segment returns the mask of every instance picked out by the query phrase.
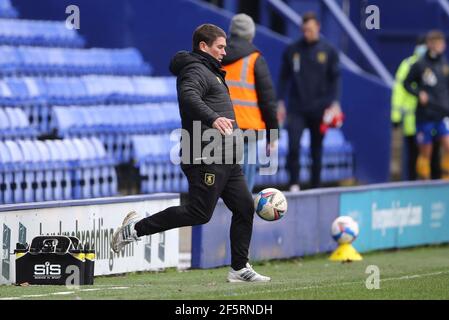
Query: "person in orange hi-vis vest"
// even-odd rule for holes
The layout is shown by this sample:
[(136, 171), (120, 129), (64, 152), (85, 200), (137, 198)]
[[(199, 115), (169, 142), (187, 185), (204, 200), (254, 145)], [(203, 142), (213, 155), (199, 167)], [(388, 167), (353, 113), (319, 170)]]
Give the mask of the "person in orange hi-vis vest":
[[(278, 129), (276, 95), (268, 66), (260, 51), (252, 44), (255, 34), (255, 25), (253, 19), (247, 15), (242, 13), (234, 16), (230, 23), (228, 45), (226, 49), (227, 53), (222, 62), (223, 68), (226, 72), (226, 82), (228, 86), (233, 104), (237, 124), (241, 130), (267, 130), (267, 154), (276, 147), (276, 137), (269, 134), (271, 129)], [(257, 167), (257, 142), (252, 139), (245, 139), (243, 169), (248, 186), (251, 192), (254, 186)], [(256, 131), (254, 135), (246, 136), (259, 136)]]

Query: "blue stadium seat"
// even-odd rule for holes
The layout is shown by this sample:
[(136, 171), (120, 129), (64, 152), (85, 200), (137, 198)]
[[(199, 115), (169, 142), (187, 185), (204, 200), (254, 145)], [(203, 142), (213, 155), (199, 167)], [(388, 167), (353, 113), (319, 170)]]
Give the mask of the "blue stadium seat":
[(102, 166), (101, 159), (97, 159), (97, 154), (94, 146), (88, 138), (82, 138), (78, 141), (83, 147), (86, 151), (87, 168), (84, 170), (88, 172), (84, 174), (85, 180), (89, 187), (90, 191), (90, 197), (95, 198), (100, 197), (101, 194), (100, 189), (100, 183), (99, 183), (101, 172), (101, 164)]
[(8, 204), (13, 203), (13, 195), (12, 186), (14, 179), (14, 168), (11, 157), (10, 152), (8, 148), (4, 142), (0, 141), (0, 204)]
[(0, 46), (0, 71), (3, 76), (13, 75), (20, 70), (20, 68), (22, 64), (21, 58), (19, 54), (17, 49), (15, 47), (7, 46)]
[(22, 109), (18, 108), (5, 108), (4, 111), (8, 119), (9, 127), (9, 138), (14, 139), (30, 137), (37, 137), (37, 132), (34, 128), (30, 127), (27, 117)]
[(41, 185), (43, 190), (42, 194), (43, 198), (40, 198), (40, 193), (36, 195), (36, 201), (48, 201), (53, 200), (54, 189), (57, 187), (55, 176), (55, 171), (58, 169), (52, 159), (50, 151), (47, 146), (43, 141), (36, 140), (31, 142), (39, 155), (39, 161), (38, 165), (42, 168), (42, 176), (37, 176), (37, 181), (42, 181)]
[[(322, 167), (321, 178), (323, 182), (334, 182), (353, 177), (353, 152), (351, 144), (345, 140), (343, 133), (340, 129), (329, 129), (323, 141), (323, 146)], [(278, 170), (276, 175), (268, 176), (256, 175), (256, 185), (284, 184), (288, 183), (289, 178), (286, 166), (286, 159), (288, 151), (288, 133), (283, 129), (280, 133), (278, 156)], [(300, 182), (304, 183), (310, 181), (311, 158), (310, 151), (310, 132), (305, 130), (301, 140), (300, 163)], [(258, 144), (258, 148), (259, 152), (264, 152), (265, 141), (260, 140)]]
[(121, 49), (100, 49), (96, 48), (90, 49), (54, 48), (22, 46), (18, 47), (10, 46), (0, 46), (0, 72), (4, 75), (53, 75), (68, 76), (90, 74), (139, 75), (149, 75), (151, 70), (150, 66), (144, 62), (142, 57), (139, 51), (133, 48)]
[(41, 90), (37, 79), (26, 77), (8, 77), (0, 80), (0, 105), (7, 106), (14, 106), (23, 109), (31, 125), (37, 129), (44, 131), (48, 123), (48, 106), (46, 106), (45, 97)]
[(67, 200), (72, 198), (71, 167), (70, 168), (69, 158), (70, 156), (61, 140), (46, 140), (45, 143), (47, 147), (49, 152), (53, 170), (53, 182), (52, 180), (53, 198), (55, 200)]
[(168, 192), (186, 192), (188, 187), (186, 178), (182, 173), (179, 165), (173, 164), (170, 157), (172, 153), (178, 156), (179, 140), (179, 136), (175, 135), (171, 140), (169, 134), (163, 134), (161, 135), (138, 135), (132, 136), (133, 154), (136, 167), (138, 167), (141, 178), (141, 193)]
[(65, 27), (65, 22), (61, 21), (44, 21), (16, 19), (0, 19), (0, 44), (21, 45), (46, 46), (77, 47), (82, 47), (84, 44), (84, 40), (75, 30), (71, 30)]
[(20, 203), (24, 201), (24, 193), (23, 187), (25, 183), (24, 167), (22, 162), (24, 157), (21, 150), (16, 142), (9, 140), (4, 142), (9, 152), (10, 158), (10, 163), (12, 167), (12, 181), (10, 181), (11, 185), (12, 194), (13, 202), (16, 203)]
[(101, 170), (99, 179), (101, 196), (112, 196), (117, 194), (118, 186), (117, 181), (117, 177), (114, 166), (116, 163), (111, 157), (107, 155), (106, 151), (102, 143), (99, 139), (95, 138), (89, 138), (90, 142), (93, 146), (96, 152), (96, 156), (98, 160), (101, 164)]
[(89, 151), (79, 138), (72, 139), (66, 139), (65, 142), (71, 144), (78, 154), (76, 163), (73, 168), (77, 171), (80, 167), (80, 176), (78, 177), (80, 190), (79, 197), (75, 195), (74, 199), (85, 198), (92, 198), (92, 192), (90, 182), (92, 178), (92, 172), (91, 170), (94, 165), (89, 156)]
[[(77, 164), (77, 154), (75, 150), (72, 145), (68, 145), (65, 142), (69, 140), (67, 139), (63, 140), (56, 140), (55, 142), (60, 154), (64, 171), (64, 181), (66, 181), (66, 187), (64, 190), (63, 195), (64, 199), (74, 199), (75, 188), (79, 182), (76, 178), (79, 174), (79, 170)], [(79, 189), (75, 190), (79, 192)]]
[(23, 191), (23, 202), (33, 202), (36, 198), (36, 193), (41, 202), (43, 198), (43, 191), (41, 188), (41, 181), (37, 180), (37, 175), (39, 168), (36, 162), (38, 161), (37, 156), (39, 155), (34, 148), (31, 147), (27, 140), (18, 140), (17, 143), (21, 151), (22, 155), (22, 161), (24, 173), (23, 174), (24, 178), (24, 182), (21, 187)]
[(5, 112), (3, 108), (0, 108), (0, 140), (3, 139), (8, 139), (11, 135), (11, 126), (10, 124), (8, 115)]
[(83, 188), (83, 170), (81, 166), (82, 164), (80, 157), (85, 156), (82, 154), (80, 155), (78, 150), (72, 139), (65, 139), (61, 141), (61, 149), (65, 150), (67, 156), (66, 159), (69, 165), (70, 180), (71, 186), (71, 194), (68, 199), (81, 199), (84, 191)]
[(136, 94), (141, 97), (142, 102), (154, 102), (177, 101), (176, 84), (176, 77), (136, 77), (132, 77), (133, 85), (135, 89)]
[(144, 134), (167, 133), (181, 126), (177, 103), (164, 103), (162, 104), (114, 105), (88, 106), (53, 107), (52, 121), (51, 128), (55, 129), (60, 137), (78, 136), (79, 137), (96, 135), (103, 142), (108, 152), (119, 162), (128, 162), (131, 158), (131, 140), (130, 136), (134, 134)]
[(17, 11), (12, 5), (10, 0), (0, 0), (0, 18), (16, 18), (18, 17), (18, 13)]

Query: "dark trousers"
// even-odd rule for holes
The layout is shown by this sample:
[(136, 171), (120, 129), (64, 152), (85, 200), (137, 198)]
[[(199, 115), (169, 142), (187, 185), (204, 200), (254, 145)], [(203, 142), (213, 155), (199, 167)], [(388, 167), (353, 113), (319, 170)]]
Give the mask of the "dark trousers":
[[(411, 136), (405, 136), (404, 138), (405, 146), (404, 150), (406, 161), (406, 180), (417, 180), (416, 163), (419, 152), (418, 147), (416, 140), (416, 135)], [(439, 138), (433, 138), (433, 148), (431, 160), (431, 179), (440, 179), (442, 174), (441, 169), (441, 160), (440, 143)]]
[(440, 138), (438, 137), (433, 139), (433, 148), (431, 160), (431, 179), (441, 179), (442, 175), (441, 162), (441, 149), (440, 151), (441, 145)]
[(218, 200), (220, 196), (232, 213), (232, 220), (230, 228), (231, 260), (231, 267), (236, 270), (243, 268), (248, 261), (248, 254), (252, 232), (254, 212), (253, 198), (249, 191), (240, 164), (213, 164), (211, 165), (182, 165), (182, 169), (188, 180), (189, 184), (188, 200), (186, 204), (167, 208), (140, 221), (135, 226), (138, 236), (150, 235), (174, 228), (204, 224), (210, 220)]
[(300, 142), (304, 128), (309, 128), (311, 140), (310, 146), (312, 162), (311, 173), (311, 187), (316, 188), (320, 186), (322, 149), (323, 136), (320, 131), (320, 126), (322, 119), (321, 117), (301, 115), (293, 115), (289, 114), (287, 118), (288, 143), (287, 170), (289, 171), (290, 185), (294, 184), (298, 184), (299, 180), (300, 164), (299, 165), (300, 153)]
[(418, 155), (418, 146), (416, 140), (416, 136), (414, 135), (412, 136), (405, 136), (404, 139), (404, 143), (405, 149), (404, 147), (405, 154), (404, 155), (406, 159), (405, 163), (403, 162), (406, 166), (405, 175), (406, 173), (406, 179), (404, 180), (416, 180), (417, 178), (416, 167), (416, 163)]

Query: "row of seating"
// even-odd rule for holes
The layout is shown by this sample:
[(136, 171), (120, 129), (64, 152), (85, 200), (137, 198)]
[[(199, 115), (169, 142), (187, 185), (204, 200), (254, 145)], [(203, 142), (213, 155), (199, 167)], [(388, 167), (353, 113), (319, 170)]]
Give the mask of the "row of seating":
[(90, 106), (71, 106), (67, 107), (56, 106), (52, 108), (52, 123), (51, 127), (56, 130), (61, 137), (68, 136), (78, 136), (105, 133), (139, 134), (165, 132), (181, 127), (178, 104), (171, 102), (165, 103), (154, 103), (130, 105), (112, 105)]
[(102, 49), (96, 48), (88, 49), (66, 48), (51, 48), (20, 46), (19, 47), (9, 46), (0, 46), (0, 71), (4, 76), (13, 75), (63, 75), (104, 74), (131, 75), (146, 75), (150, 74), (151, 70), (150, 66), (144, 61), (139, 51), (135, 48), (117, 49)]
[(106, 149), (118, 162), (123, 163), (129, 162), (132, 158), (131, 151), (132, 146), (131, 139), (131, 135), (142, 134), (149, 134), (166, 133), (181, 127), (181, 121), (179, 115), (178, 105), (175, 103), (163, 103), (159, 104), (117, 105), (90, 106), (52, 107), (52, 121), (51, 128), (60, 137), (77, 137), (94, 136), (100, 139), (103, 143)]
[[(188, 187), (187, 182), (180, 169), (179, 162), (179, 137), (173, 134), (166, 134), (162, 135), (141, 135), (132, 137), (133, 157), (141, 177), (141, 193), (165, 192), (186, 192)], [(338, 129), (330, 129), (323, 142), (322, 172), (321, 176), (323, 182), (334, 182), (353, 177), (353, 152), (351, 144), (345, 140), (342, 132)], [(281, 131), (278, 153), (278, 158), (271, 159), (270, 163), (260, 163), (258, 169), (259, 173), (256, 177), (256, 185), (280, 185), (288, 183), (288, 175), (286, 167), (286, 158), (288, 150), (288, 137), (286, 131)], [(306, 129), (301, 140), (300, 179), (302, 183), (310, 181), (310, 170), (311, 166), (310, 151), (310, 133)], [(265, 151), (265, 140), (258, 140), (258, 154), (262, 155)], [(276, 170), (269, 170), (269, 167)]]
[(67, 28), (64, 21), (49, 21), (33, 20), (11, 19), (0, 19), (0, 44), (15, 45), (22, 45), (64, 47), (84, 47), (85, 41), (75, 30)]
[(116, 76), (106, 76), (89, 75), (78, 77), (7, 77), (0, 80), (0, 106), (17, 106), (24, 110), (32, 126), (36, 127), (40, 133), (48, 133), (50, 129), (51, 115), (51, 106), (56, 105), (62, 106), (69, 105), (127, 104), (172, 102), (177, 100), (175, 78), (171, 77), (148, 77), (138, 76), (134, 77)]
[(179, 164), (180, 160), (179, 153), (179, 134), (173, 133), (174, 134), (150, 135), (137, 135), (132, 137), (132, 143), (133, 157), (135, 164), (139, 171), (140, 179), (140, 188), (141, 193), (174, 192), (187, 192), (188, 188), (188, 183), (186, 177), (182, 172)]
[(17, 10), (12, 6), (10, 0), (0, 0), (0, 18), (17, 18), (18, 14)]
[(113, 160), (106, 152), (101, 142), (94, 138), (51, 140), (40, 141), (31, 139), (12, 141), (13, 140), (0, 141), (0, 203), (4, 204), (15, 203), (53, 200), (76, 199), (110, 196), (117, 194), (117, 179)]
[(37, 130), (30, 126), (28, 119), (25, 113), (22, 109), (18, 108), (0, 108), (0, 140), (13, 139), (29, 138), (37, 136)]
[[(354, 169), (353, 154), (353, 149), (351, 144), (345, 140), (344, 136), (341, 130), (337, 129), (329, 129), (323, 141), (323, 147), (321, 177), (322, 183), (330, 183), (352, 178)], [(258, 171), (258, 175), (256, 175), (255, 184), (263, 186), (272, 185), (284, 185), (289, 183), (289, 174), (287, 168), (288, 140), (288, 136), (287, 132), (283, 130), (279, 140), (279, 156), (276, 164), (276, 158), (274, 163), (259, 164)], [(311, 169), (312, 163), (310, 145), (310, 134), (309, 130), (305, 130), (300, 143), (300, 164), (299, 181), (303, 183), (311, 180)], [(258, 154), (263, 154), (265, 145), (263, 143), (259, 143), (258, 148)], [(271, 174), (270, 168), (275, 168), (275, 174)]]
[(85, 75), (78, 77), (7, 77), (0, 80), (0, 105), (12, 106), (17, 105), (21, 106), (24, 103), (37, 103), (45, 101), (52, 105), (85, 105), (115, 103), (138, 103), (153, 102), (176, 101), (177, 98), (176, 93), (175, 77), (118, 76), (98, 75)]

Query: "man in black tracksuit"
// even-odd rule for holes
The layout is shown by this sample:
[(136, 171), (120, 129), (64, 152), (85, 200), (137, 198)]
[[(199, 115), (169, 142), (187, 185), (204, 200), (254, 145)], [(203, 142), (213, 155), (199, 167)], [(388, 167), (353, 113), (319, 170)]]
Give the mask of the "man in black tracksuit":
[[(311, 150), (312, 162), (311, 187), (320, 187), (322, 145), (323, 135), (320, 131), (320, 125), (323, 119), (325, 109), (338, 102), (340, 81), (339, 63), (338, 54), (334, 48), (319, 36), (320, 25), (314, 13), (308, 13), (303, 16), (302, 30), (305, 37), (286, 48), (283, 57), (278, 89), (279, 101), (279, 113), (281, 122), (286, 118), (286, 124), (289, 140), (289, 148), (287, 160), (287, 167), (290, 177), (290, 191), (299, 191), (299, 154), (301, 137), (304, 129), (309, 127), (311, 138)], [(284, 101), (288, 95), (288, 104), (286, 113)]]
[[(182, 51), (177, 53), (171, 62), (170, 69), (177, 77), (177, 88), (182, 127), (187, 135), (182, 134), (181, 147), (182, 163), (181, 167), (188, 180), (189, 185), (188, 204), (172, 207), (140, 220), (135, 212), (130, 212), (112, 237), (111, 248), (118, 253), (126, 244), (139, 240), (140, 237), (179, 227), (203, 224), (210, 220), (219, 197), (221, 197), (226, 205), (233, 212), (230, 232), (231, 244), (231, 269), (228, 274), (228, 282), (237, 282), (270, 281), (270, 278), (256, 273), (248, 263), (248, 253), (252, 232), (254, 209), (252, 196), (246, 184), (241, 167), (238, 163), (242, 150), (242, 136), (236, 125), (233, 107), (225, 81), (225, 72), (221, 70), (221, 61), (225, 55), (226, 35), (222, 29), (210, 24), (205, 24), (197, 28), (193, 36), (193, 52)], [(202, 133), (209, 133), (213, 140), (201, 138)], [(226, 139), (218, 139), (225, 135)]]
[(412, 66), (408, 75), (404, 81), (404, 86), (407, 91), (418, 97), (418, 105), (416, 111), (417, 140), (419, 151), (419, 155), (416, 163), (417, 175), (419, 179), (430, 179), (430, 163), (433, 151), (433, 145), (432, 141), (434, 137), (440, 140), (446, 155), (449, 153), (449, 65), (444, 55), (446, 45), (444, 33), (437, 31), (430, 31), (426, 37), (427, 51), (425, 55)]

